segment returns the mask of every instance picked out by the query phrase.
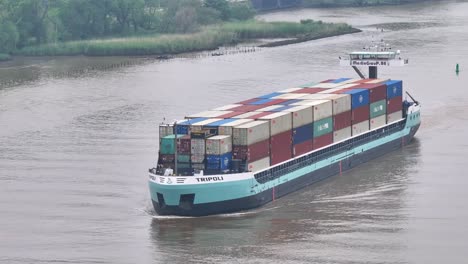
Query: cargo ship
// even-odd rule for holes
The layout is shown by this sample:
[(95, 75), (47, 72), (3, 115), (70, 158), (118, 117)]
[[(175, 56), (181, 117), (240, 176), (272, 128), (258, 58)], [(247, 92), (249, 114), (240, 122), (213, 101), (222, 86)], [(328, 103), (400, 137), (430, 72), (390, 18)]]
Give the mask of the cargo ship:
[[(239, 211), (259, 207), (292, 192), (334, 175), (339, 175), (352, 168), (390, 152), (401, 148), (411, 141), (420, 126), (420, 104), (409, 95), (410, 99), (404, 99), (402, 80), (377, 79), (377, 67), (404, 66), (409, 62), (400, 58), (399, 51), (394, 52), (380, 43), (363, 51), (350, 53), (340, 59), (340, 65), (353, 67), (362, 78), (358, 79), (346, 78), (331, 79), (286, 89), (188, 116), (184, 119), (170, 124), (161, 124), (159, 128), (159, 153), (156, 167), (149, 169), (149, 189), (155, 211), (160, 215), (201, 216)], [(357, 66), (369, 66), (369, 75), (366, 79)]]

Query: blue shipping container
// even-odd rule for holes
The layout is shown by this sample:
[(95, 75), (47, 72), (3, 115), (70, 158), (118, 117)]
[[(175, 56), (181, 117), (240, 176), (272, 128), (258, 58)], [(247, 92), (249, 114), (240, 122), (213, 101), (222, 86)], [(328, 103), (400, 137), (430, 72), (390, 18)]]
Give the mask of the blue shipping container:
[(343, 92), (346, 94), (350, 94), (351, 96), (351, 108), (354, 109), (358, 108), (362, 106), (369, 105), (369, 90), (367, 89), (353, 89)]
[(314, 139), (313, 138), (313, 123), (309, 124), (293, 129), (293, 145), (299, 144), (308, 140)]
[(210, 123), (205, 125), (207, 127), (215, 127), (222, 126), (222, 125), (236, 120), (238, 119), (232, 118), (227, 118), (229, 119), (224, 119)]
[(340, 78), (338, 79), (337, 79), (331, 82), (332, 83), (339, 83), (352, 79), (350, 78)]
[(190, 124), (206, 120), (209, 118), (194, 118), (196, 119), (192, 119), (178, 123), (177, 124), (176, 133), (179, 134), (183, 135), (187, 135), (189, 134), (189, 130)]
[(387, 99), (391, 99), (395, 97), (402, 96), (403, 93), (402, 88), (402, 81), (400, 80), (391, 80), (384, 83), (387, 85)]
[(288, 105), (285, 106), (271, 110), (273, 112), (279, 112), (292, 108), (297, 106), (286, 106)]
[(275, 92), (273, 93), (268, 94), (266, 95), (260, 96), (257, 98), (265, 99), (269, 99), (276, 96), (278, 96), (284, 94), (279, 92)]
[(215, 169), (226, 170), (230, 168), (230, 166), (232, 159), (232, 153), (226, 153), (222, 155), (206, 155), (207, 165), (209, 169)]
[(249, 103), (249, 105), (259, 105), (271, 102), (272, 101), (274, 100), (272, 99), (259, 99), (259, 100)]

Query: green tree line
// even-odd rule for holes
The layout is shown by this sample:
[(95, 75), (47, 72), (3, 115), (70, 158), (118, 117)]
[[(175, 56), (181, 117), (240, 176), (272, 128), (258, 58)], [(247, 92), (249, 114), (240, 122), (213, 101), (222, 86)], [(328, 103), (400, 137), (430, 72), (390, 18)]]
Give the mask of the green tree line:
[(238, 3), (225, 0), (0, 0), (0, 53), (10, 53), (27, 46), (76, 40), (82, 40), (118, 36), (141, 35), (159, 33), (188, 33), (197, 31), (201, 26), (228, 21), (246, 20), (253, 17), (255, 12), (248, 2)]

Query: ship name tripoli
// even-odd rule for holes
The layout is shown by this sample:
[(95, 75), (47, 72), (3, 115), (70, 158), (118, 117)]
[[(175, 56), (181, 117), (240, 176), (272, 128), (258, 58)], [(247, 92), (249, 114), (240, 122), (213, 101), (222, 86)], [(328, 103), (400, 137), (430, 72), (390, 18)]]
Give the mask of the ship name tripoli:
[(218, 181), (222, 181), (225, 179), (221, 176), (216, 176), (214, 177), (208, 177), (200, 178), (196, 178), (197, 180), (197, 182), (205, 182)]

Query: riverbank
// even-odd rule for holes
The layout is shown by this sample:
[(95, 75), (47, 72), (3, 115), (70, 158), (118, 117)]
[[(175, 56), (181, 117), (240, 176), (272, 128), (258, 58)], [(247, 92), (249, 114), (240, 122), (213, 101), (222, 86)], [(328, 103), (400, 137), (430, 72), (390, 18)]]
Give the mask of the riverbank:
[(226, 23), (219, 25), (205, 27), (198, 32), (190, 34), (163, 34), (140, 37), (117, 38), (74, 41), (59, 43), (55, 43), (26, 47), (15, 52), (14, 55), (31, 56), (66, 56), (75, 55), (98, 56), (130, 56), (153, 55), (172, 55), (184, 53), (217, 49), (221, 47), (259, 39), (287, 38), (290, 40), (270, 43), (262, 46), (279, 46), (321, 38), (359, 32), (359, 30), (343, 23), (325, 23), (321, 21), (305, 20), (300, 23), (290, 22), (268, 22), (249, 20), (250, 21)]

